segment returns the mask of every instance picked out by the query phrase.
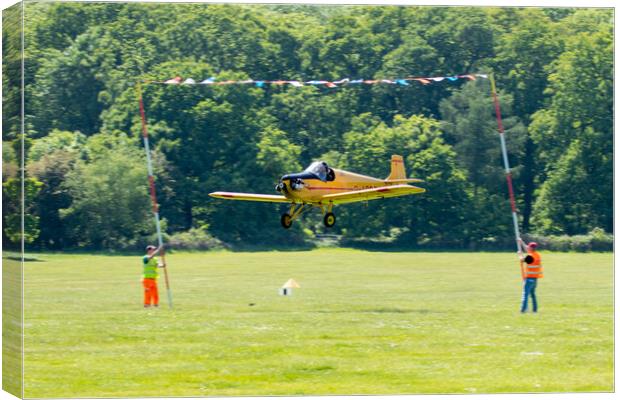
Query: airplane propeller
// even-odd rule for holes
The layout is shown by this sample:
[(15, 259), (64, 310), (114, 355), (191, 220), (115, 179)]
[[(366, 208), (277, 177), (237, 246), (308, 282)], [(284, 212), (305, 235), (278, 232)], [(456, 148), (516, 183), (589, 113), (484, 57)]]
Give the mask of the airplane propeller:
[(288, 193), (288, 190), (286, 185), (281, 179), (278, 184), (275, 186), (275, 190), (278, 192), (281, 192)]
[(285, 178), (289, 180), (290, 189), (295, 191), (300, 190), (305, 186), (305, 182), (300, 178), (296, 177), (284, 176), (280, 181), (275, 187), (275, 191), (287, 193), (289, 188), (284, 181)]

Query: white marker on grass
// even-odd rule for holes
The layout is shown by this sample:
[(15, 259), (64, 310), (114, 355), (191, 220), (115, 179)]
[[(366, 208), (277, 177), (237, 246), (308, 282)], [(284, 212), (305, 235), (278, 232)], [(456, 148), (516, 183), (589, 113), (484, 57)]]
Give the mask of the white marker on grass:
[(295, 288), (300, 288), (299, 284), (293, 279), (291, 278), (280, 288), (279, 293), (280, 295), (287, 296), (292, 295), (292, 289)]

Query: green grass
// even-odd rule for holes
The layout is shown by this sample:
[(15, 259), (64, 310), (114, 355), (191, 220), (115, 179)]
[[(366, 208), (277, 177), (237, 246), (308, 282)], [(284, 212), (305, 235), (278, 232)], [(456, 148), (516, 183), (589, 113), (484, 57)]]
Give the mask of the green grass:
[(18, 397), (22, 397), (22, 325), (21, 321), (22, 313), (22, 272), (19, 253), (2, 252), (2, 311), (3, 315), (2, 322), (2, 389)]
[[(522, 315), (518, 312), (521, 284), (514, 253), (388, 253), (338, 249), (323, 249), (305, 252), (201, 253), (179, 253), (168, 256), (175, 309), (167, 309), (163, 278), (160, 283), (161, 310), (141, 309), (140, 257), (40, 254), (38, 262), (26, 262), (25, 307), (25, 397), (66, 397), (345, 394), (548, 392), (613, 391), (613, 257), (611, 253), (574, 254), (542, 252), (546, 277), (538, 285), (540, 313)], [(291, 297), (277, 296), (278, 288), (291, 277), (302, 285)]]

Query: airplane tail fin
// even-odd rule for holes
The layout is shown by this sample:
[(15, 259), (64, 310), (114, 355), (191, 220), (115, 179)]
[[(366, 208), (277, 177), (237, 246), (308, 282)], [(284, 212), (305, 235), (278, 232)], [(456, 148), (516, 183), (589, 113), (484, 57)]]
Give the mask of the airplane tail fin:
[(391, 160), (391, 170), (390, 175), (385, 179), (390, 181), (397, 180), (402, 180), (406, 179), (406, 175), (405, 170), (403, 157), (399, 155), (392, 155)]

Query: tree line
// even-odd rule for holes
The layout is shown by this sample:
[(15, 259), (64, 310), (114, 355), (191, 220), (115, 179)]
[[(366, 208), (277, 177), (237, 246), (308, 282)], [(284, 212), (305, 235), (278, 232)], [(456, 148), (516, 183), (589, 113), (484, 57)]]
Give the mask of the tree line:
[[(16, 6), (3, 12), (3, 174), (4, 246), (15, 245), (19, 237), (18, 215), (20, 146), (24, 140), (26, 241), (32, 247), (51, 249), (135, 249), (154, 238), (136, 91), (137, 82), (180, 77), (230, 79), (380, 79), (492, 72), (496, 78), (523, 231), (538, 234), (585, 234), (596, 228), (613, 231), (613, 11), (609, 9), (452, 7), (71, 3), (26, 3), (24, 33), (25, 132), (21, 133), (21, 32), (9, 23), (20, 14)], [(207, 196), (217, 190), (271, 193), (281, 174), (299, 171), (316, 159), (336, 167), (378, 177), (388, 176), (390, 154), (403, 154), (408, 175), (423, 179), (424, 195), (336, 207), (339, 223), (329, 231), (353, 239), (383, 240), (409, 247), (469, 247), (484, 243), (502, 243), (512, 236), (512, 224), (488, 79), (420, 85), (363, 85), (336, 88), (228, 85), (224, 86), (146, 85), (142, 87), (151, 140), (160, 209), (167, 236), (197, 232), (228, 244), (295, 245), (311, 241), (314, 234), (328, 232), (318, 215), (311, 212), (286, 232), (279, 225), (279, 205), (220, 201)]]

